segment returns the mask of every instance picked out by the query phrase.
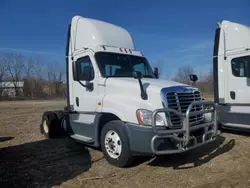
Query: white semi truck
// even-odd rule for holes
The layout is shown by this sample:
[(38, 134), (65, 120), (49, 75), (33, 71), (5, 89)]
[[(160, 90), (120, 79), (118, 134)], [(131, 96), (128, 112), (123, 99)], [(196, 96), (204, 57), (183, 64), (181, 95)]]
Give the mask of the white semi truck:
[(219, 27), (216, 29), (214, 47), (213, 67), (214, 69), (214, 93), (215, 103), (219, 104), (218, 107), (218, 119), (221, 126), (222, 124), (222, 128), (237, 129), (248, 131), (250, 130), (250, 27), (241, 24), (228, 21), (224, 21), (218, 24)]
[[(62, 111), (52, 111), (44, 112), (41, 125), (41, 133), (50, 138), (66, 135), (89, 146), (101, 148), (108, 162), (116, 166), (123, 167), (130, 165), (136, 155), (163, 155), (184, 152), (215, 140), (217, 135), (217, 116), (215, 103), (203, 100), (200, 92), (196, 87), (159, 79), (157, 67), (153, 71), (148, 61), (140, 51), (136, 51), (131, 36), (125, 29), (106, 22), (75, 16), (69, 26), (66, 56), (67, 80), (67, 107)], [(196, 81), (198, 76), (192, 75), (191, 80)]]

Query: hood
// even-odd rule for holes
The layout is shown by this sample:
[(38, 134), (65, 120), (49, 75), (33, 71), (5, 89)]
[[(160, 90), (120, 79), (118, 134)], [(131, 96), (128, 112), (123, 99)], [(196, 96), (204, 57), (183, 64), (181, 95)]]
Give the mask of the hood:
[[(130, 78), (108, 78), (106, 82), (106, 84), (107, 88), (112, 89), (110, 88), (118, 89), (119, 87), (119, 91), (117, 92), (140, 92), (140, 89), (138, 79)], [(144, 89), (147, 93), (148, 94), (153, 93), (157, 94), (160, 93), (161, 89), (164, 88), (175, 86), (189, 86), (187, 85), (172, 81), (159, 79), (144, 78), (142, 79), (141, 79)]]

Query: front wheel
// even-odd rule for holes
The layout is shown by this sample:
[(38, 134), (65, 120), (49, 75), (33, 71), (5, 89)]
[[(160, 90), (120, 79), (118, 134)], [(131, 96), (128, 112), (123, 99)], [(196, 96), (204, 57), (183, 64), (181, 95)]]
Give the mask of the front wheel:
[(104, 155), (109, 163), (115, 166), (120, 167), (124, 167), (128, 166), (132, 163), (134, 158), (130, 149), (129, 144), (129, 140), (124, 127), (124, 123), (120, 121), (116, 120), (107, 123), (103, 128), (101, 134), (101, 145)]

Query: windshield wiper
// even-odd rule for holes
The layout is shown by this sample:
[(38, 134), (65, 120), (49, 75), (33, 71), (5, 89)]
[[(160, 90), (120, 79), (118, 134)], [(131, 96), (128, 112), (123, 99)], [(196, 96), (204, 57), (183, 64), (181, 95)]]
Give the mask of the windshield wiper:
[(135, 70), (134, 74), (134, 78), (137, 79), (138, 79), (140, 89), (141, 93), (141, 97), (143, 100), (147, 100), (148, 98), (147, 94), (144, 90), (141, 80), (141, 76), (142, 76), (140, 72), (136, 72)]

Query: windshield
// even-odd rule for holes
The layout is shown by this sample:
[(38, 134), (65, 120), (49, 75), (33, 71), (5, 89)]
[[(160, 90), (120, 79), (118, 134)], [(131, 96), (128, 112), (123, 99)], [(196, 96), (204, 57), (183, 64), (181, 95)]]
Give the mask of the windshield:
[(102, 75), (105, 77), (133, 77), (133, 72), (136, 71), (141, 73), (142, 77), (149, 78), (155, 78), (155, 77), (151, 68), (146, 58), (130, 55), (121, 54), (104, 52), (97, 52), (95, 56), (98, 65)]

